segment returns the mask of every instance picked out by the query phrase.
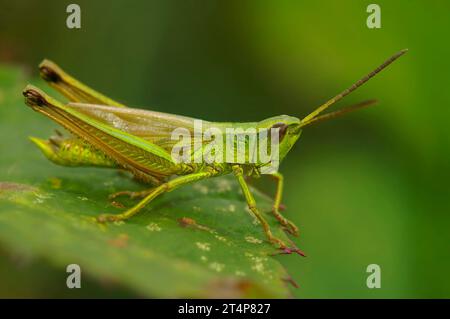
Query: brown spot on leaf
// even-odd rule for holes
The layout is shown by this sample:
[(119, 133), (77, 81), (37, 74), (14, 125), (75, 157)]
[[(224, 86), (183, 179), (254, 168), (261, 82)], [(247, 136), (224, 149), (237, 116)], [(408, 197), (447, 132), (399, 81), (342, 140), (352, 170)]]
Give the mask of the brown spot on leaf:
[(108, 240), (108, 244), (109, 244), (112, 246), (119, 248), (125, 248), (128, 244), (129, 238), (127, 234), (123, 233), (124, 234), (120, 234), (115, 238)]
[(192, 228), (206, 231), (211, 232), (211, 230), (209, 227), (199, 224), (197, 224), (195, 220), (191, 218), (185, 217), (183, 217), (178, 219), (178, 222), (181, 227), (188, 227)]
[(49, 180), (50, 186), (51, 188), (56, 189), (60, 189), (62, 184), (62, 183), (61, 179), (57, 178), (50, 178)]
[(197, 225), (195, 220), (191, 218), (185, 217), (183, 217), (178, 219), (179, 225), (183, 227), (187, 227)]
[(27, 191), (31, 192), (33, 191), (37, 191), (37, 188), (34, 187), (29, 185), (16, 183), (8, 182), (0, 182), (0, 192), (4, 191), (19, 192), (25, 192)]
[(0, 182), (0, 197), (2, 197), (9, 200), (14, 200), (16, 197), (30, 194), (34, 194), (39, 195), (39, 191), (38, 188), (29, 185), (9, 182)]
[(220, 279), (212, 281), (208, 286), (208, 298), (218, 299), (243, 298), (247, 298), (252, 295), (252, 291), (256, 288), (249, 280), (245, 279), (238, 279), (229, 277), (229, 278)]

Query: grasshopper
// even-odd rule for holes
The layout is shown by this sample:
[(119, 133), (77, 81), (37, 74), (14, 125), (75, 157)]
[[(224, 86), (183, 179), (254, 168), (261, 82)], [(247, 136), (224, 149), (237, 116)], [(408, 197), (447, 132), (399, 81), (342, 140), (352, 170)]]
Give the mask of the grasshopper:
[[(91, 166), (121, 169), (131, 172), (136, 179), (153, 186), (149, 189), (137, 192), (123, 191), (110, 195), (111, 199), (124, 195), (142, 199), (134, 206), (119, 214), (103, 214), (96, 217), (99, 222), (119, 221), (128, 219), (136, 214), (158, 196), (186, 184), (209, 178), (232, 174), (236, 177), (249, 208), (261, 225), (268, 241), (286, 253), (294, 252), (303, 254), (297, 247), (291, 247), (273, 235), (265, 217), (260, 213), (247, 183), (247, 178), (260, 176), (264, 163), (250, 162), (247, 153), (244, 161), (210, 162), (193, 163), (176, 161), (171, 155), (175, 142), (170, 138), (173, 130), (181, 127), (189, 132), (193, 131), (195, 119), (187, 117), (152, 111), (130, 108), (90, 88), (71, 76), (54, 63), (45, 59), (39, 66), (41, 78), (71, 101), (65, 105), (34, 86), (28, 85), (23, 92), (26, 104), (36, 111), (52, 119), (71, 133), (69, 137), (63, 137), (60, 133), (45, 140), (34, 137), (29, 137), (50, 161), (62, 166)], [(376, 100), (370, 100), (332, 112), (320, 114), (325, 110), (362, 85), (406, 52), (405, 49), (395, 54), (375, 69), (346, 89), (317, 108), (302, 119), (285, 115), (272, 117), (259, 122), (239, 123), (203, 122), (204, 129), (214, 126), (219, 128), (236, 127), (266, 129), (277, 129), (279, 162), (282, 161), (299, 138), (303, 128), (318, 122), (337, 117), (354, 110), (374, 104)], [(276, 170), (269, 175), (277, 182), (272, 212), (274, 216), (287, 232), (298, 236), (298, 227), (280, 213), (283, 187), (283, 175)], [(189, 156), (194, 156), (195, 150)], [(248, 144), (248, 139), (243, 140)]]

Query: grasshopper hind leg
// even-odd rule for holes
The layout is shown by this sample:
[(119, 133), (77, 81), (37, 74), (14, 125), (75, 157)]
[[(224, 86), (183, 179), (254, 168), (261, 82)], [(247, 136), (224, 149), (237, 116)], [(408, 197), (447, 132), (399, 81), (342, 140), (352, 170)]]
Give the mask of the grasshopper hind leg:
[(39, 66), (41, 77), (51, 86), (69, 99), (70, 101), (75, 102), (89, 103), (106, 105), (120, 107), (125, 107), (124, 105), (94, 90), (76, 79), (66, 72), (56, 64), (49, 60), (43, 60)]

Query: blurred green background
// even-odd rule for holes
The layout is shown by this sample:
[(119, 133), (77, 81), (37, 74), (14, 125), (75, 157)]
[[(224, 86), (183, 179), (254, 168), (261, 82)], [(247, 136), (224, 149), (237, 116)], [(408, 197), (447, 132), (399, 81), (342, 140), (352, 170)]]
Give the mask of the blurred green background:
[[(379, 105), (308, 129), (280, 168), (286, 183), (284, 201), (287, 207), (286, 215), (300, 226), (301, 236), (298, 242), (308, 258), (279, 258), (301, 287), (292, 291), (298, 298), (384, 298), (450, 298), (450, 211), (449, 207), (450, 103), (450, 43), (448, 39), (450, 25), (448, 1), (375, 1), (381, 8), (382, 29), (368, 29), (366, 8), (372, 1), (116, 1), (75, 1), (81, 6), (82, 28), (70, 30), (65, 26), (67, 1), (0, 1), (0, 63), (19, 66), (34, 76), (39, 62), (44, 58), (51, 59), (94, 88), (129, 105), (216, 121), (253, 121), (280, 114), (302, 117), (402, 48), (410, 48), (408, 54), (339, 105), (350, 104), (369, 98), (379, 98)], [(63, 289), (51, 288), (62, 274), (44, 263), (36, 268), (19, 267), (2, 254), (0, 280), (16, 281), (17, 292), (0, 290), (2, 295), (43, 297), (64, 294)], [(367, 289), (366, 284), (366, 266), (373, 263), (381, 265), (382, 289)], [(91, 289), (78, 292), (79, 296), (129, 295), (127, 291), (118, 291), (99, 286), (94, 282)], [(268, 183), (258, 182), (263, 189), (273, 190)], [(33, 288), (19, 288), (26, 282), (33, 282)]]

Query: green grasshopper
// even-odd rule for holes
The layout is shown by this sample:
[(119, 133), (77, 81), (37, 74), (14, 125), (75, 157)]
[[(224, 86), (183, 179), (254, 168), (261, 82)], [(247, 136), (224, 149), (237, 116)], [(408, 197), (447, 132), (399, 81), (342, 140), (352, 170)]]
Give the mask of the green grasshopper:
[[(70, 137), (66, 138), (59, 134), (46, 140), (33, 137), (30, 138), (50, 161), (63, 166), (92, 166), (122, 169), (131, 172), (135, 178), (153, 187), (139, 192), (122, 191), (111, 195), (111, 199), (124, 195), (134, 198), (143, 198), (135, 206), (118, 215), (102, 214), (96, 218), (100, 222), (125, 220), (136, 214), (157, 196), (186, 184), (213, 177), (232, 174), (236, 177), (250, 210), (259, 221), (269, 242), (281, 249), (285, 253), (302, 253), (297, 247), (292, 248), (280, 239), (274, 236), (265, 218), (256, 207), (256, 203), (247, 183), (247, 178), (260, 176), (265, 163), (250, 161), (247, 152), (244, 161), (210, 162), (178, 162), (170, 155), (175, 143), (171, 137), (171, 132), (177, 128), (183, 128), (189, 132), (193, 131), (195, 119), (187, 117), (145, 110), (130, 108), (95, 91), (72, 77), (51, 61), (45, 60), (39, 65), (41, 77), (50, 85), (70, 100), (69, 104), (64, 104), (46, 94), (34, 86), (28, 85), (23, 92), (26, 104), (36, 111), (52, 119), (70, 132)], [(214, 126), (223, 129), (230, 127), (255, 128), (268, 130), (277, 129), (279, 162), (281, 162), (299, 138), (303, 128), (317, 122), (333, 118), (354, 110), (373, 104), (375, 100), (370, 100), (329, 113), (320, 115), (325, 110), (359, 87), (406, 52), (406, 49), (395, 54), (371, 72), (300, 120), (295, 117), (284, 115), (272, 117), (259, 122), (243, 123), (227, 123), (203, 122), (203, 130)], [(298, 228), (280, 213), (283, 185), (283, 177), (277, 170), (270, 174), (277, 182), (275, 198), (272, 213), (287, 232), (298, 236)], [(194, 157), (195, 149), (189, 156)], [(248, 138), (244, 137), (244, 141), (248, 144)]]

